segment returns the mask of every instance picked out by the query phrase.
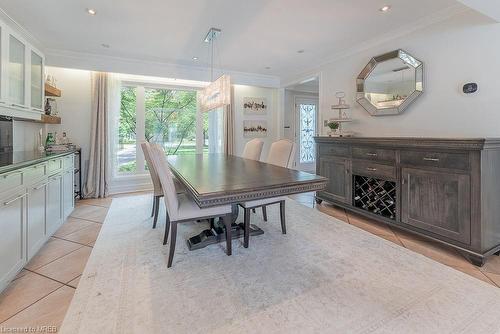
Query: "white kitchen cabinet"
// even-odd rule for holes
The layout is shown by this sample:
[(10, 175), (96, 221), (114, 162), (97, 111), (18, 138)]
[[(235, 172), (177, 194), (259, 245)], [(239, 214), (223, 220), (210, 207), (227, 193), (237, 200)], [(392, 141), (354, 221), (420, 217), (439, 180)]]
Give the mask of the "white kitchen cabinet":
[(63, 219), (62, 218), (62, 175), (63, 174), (59, 173), (50, 177), (49, 176), (48, 187), (47, 216), (47, 223), (46, 221), (47, 231), (46, 229), (48, 235), (52, 235), (59, 227), (62, 223)]
[(44, 78), (45, 80), (44, 67), (45, 59), (43, 53), (38, 50), (34, 45), (29, 42), (29, 38), (0, 20), (0, 115), (32, 120), (40, 120), (43, 113), (44, 101)]
[(73, 195), (74, 187), (74, 154), (51, 158), (37, 164), (0, 174), (0, 230), (1, 234), (0, 251), (0, 293), (7, 285), (62, 224), (74, 209), (74, 199)]
[(44, 86), (44, 75), (43, 70), (44, 60), (42, 55), (32, 49), (31, 52), (31, 107), (34, 109), (43, 110)]
[(7, 71), (8, 69), (8, 88), (9, 86), (8, 102), (15, 107), (26, 107), (25, 95), (26, 77), (26, 45), (14, 36), (9, 33), (9, 39), (8, 48), (9, 54)]
[(29, 187), (27, 200), (28, 204), (27, 217), (28, 215), (27, 224), (27, 260), (29, 261), (41, 247), (45, 242), (47, 237), (46, 224), (46, 211), (48, 196), (48, 180), (45, 179), (35, 185)]
[(63, 219), (66, 220), (74, 209), (74, 168), (63, 171)]
[(26, 238), (26, 192), (24, 188), (19, 190), (12, 192), (6, 194), (2, 192), (0, 203), (0, 228), (2, 236), (2, 242), (0, 242), (0, 290), (6, 287), (9, 282), (24, 265), (26, 257), (26, 246), (25, 242)]

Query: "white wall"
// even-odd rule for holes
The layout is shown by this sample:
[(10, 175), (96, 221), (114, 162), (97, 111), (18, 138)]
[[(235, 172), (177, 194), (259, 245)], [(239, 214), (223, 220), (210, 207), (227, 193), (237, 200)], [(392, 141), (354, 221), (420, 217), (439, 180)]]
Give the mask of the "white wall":
[[(336, 102), (335, 91), (345, 91), (352, 108), (352, 116), (355, 121), (348, 126), (358, 135), (367, 136), (418, 136), (441, 137), (500, 137), (500, 24), (495, 24), (476, 13), (469, 11), (434, 25), (324, 66), (318, 69), (314, 69), (311, 73), (321, 72), (322, 78), (321, 111), (323, 120), (333, 117), (330, 106)], [(424, 94), (401, 115), (380, 117), (372, 117), (355, 102), (356, 77), (371, 57), (393, 50), (401, 47), (424, 62), (425, 89)], [(464, 96), (461, 92), (461, 84), (472, 81), (479, 83), (479, 92), (473, 95)], [(324, 126), (323, 134), (327, 133)]]
[[(233, 96), (233, 109), (235, 118), (234, 122), (235, 128), (235, 154), (240, 155), (242, 154), (245, 144), (253, 138), (243, 138), (243, 120), (267, 120), (268, 126), (268, 130), (267, 137), (261, 138), (264, 142), (264, 145), (261, 157), (264, 161), (266, 159), (268, 154), (271, 143), (277, 140), (279, 135), (278, 126), (278, 89), (266, 88), (252, 86), (238, 85), (234, 85)], [(252, 97), (256, 98), (263, 97), (267, 99), (268, 106), (267, 115), (244, 115), (243, 102), (245, 97)]]
[(82, 167), (83, 171), (82, 175), (85, 180), (89, 156), (90, 142), (91, 116), (91, 71), (70, 69), (54, 67), (46, 67), (46, 73), (56, 78), (58, 87), (62, 92), (61, 98), (56, 98), (59, 114), (62, 120), (61, 125), (47, 125), (47, 131), (52, 132), (56, 131), (59, 133), (66, 132), (71, 141), (82, 148)]

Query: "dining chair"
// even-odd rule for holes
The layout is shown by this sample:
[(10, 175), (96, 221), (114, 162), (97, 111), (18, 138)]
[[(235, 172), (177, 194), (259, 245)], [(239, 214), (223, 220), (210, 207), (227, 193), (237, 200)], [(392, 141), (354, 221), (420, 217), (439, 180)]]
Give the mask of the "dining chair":
[[(286, 197), (281, 196), (272, 198), (251, 201), (240, 203), (239, 204), (244, 210), (244, 247), (248, 248), (249, 243), (250, 223), (250, 216), (251, 210), (261, 207), (264, 221), (267, 221), (267, 211), (266, 206), (280, 203), (280, 216), (282, 233), (286, 235), (286, 229), (285, 206)], [(292, 166), (295, 153), (295, 143), (287, 139), (283, 139), (273, 143), (271, 146), (268, 156), (268, 163), (282, 167), (289, 168)]]
[[(164, 196), (162, 187), (159, 179), (158, 174), (153, 163), (151, 159), (151, 145), (160, 145), (158, 144), (151, 144), (148, 142), (141, 143), (141, 148), (143, 152), (146, 161), (153, 185), (153, 205), (152, 210), (151, 217), (154, 217), (153, 222), (153, 229), (156, 227), (159, 211), (160, 198)], [(181, 193), (185, 192), (184, 187), (174, 177), (174, 185), (177, 193)]]
[(242, 156), (243, 158), (247, 159), (256, 160), (260, 160), (261, 155), (264, 142), (261, 140), (256, 138), (246, 143)]
[(151, 147), (151, 156), (154, 167), (155, 166), (164, 194), (164, 199), (168, 214), (166, 218), (164, 244), (168, 238), (170, 231), (170, 247), (167, 267), (171, 268), (175, 250), (178, 223), (190, 222), (198, 220), (216, 218), (221, 217), (225, 226), (226, 248), (227, 255), (230, 256), (232, 252), (232, 238), (231, 234), (232, 214), (232, 210), (231, 205), (227, 205), (204, 208), (200, 208), (186, 193), (176, 194), (172, 175), (162, 148), (156, 145)]

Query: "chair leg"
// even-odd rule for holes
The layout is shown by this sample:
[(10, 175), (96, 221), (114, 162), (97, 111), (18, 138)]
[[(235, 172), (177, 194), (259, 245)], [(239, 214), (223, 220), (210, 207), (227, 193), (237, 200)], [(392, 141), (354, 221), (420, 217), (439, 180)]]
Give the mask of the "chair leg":
[(168, 261), (167, 267), (169, 268), (172, 266), (173, 256), (174, 258), (176, 240), (177, 228), (177, 222), (171, 222), (171, 230), (170, 247)]
[(249, 247), (249, 242), (250, 224), (250, 209), (244, 209), (244, 247), (247, 248)]
[(156, 201), (155, 199), (157, 198), (154, 196), (153, 197), (153, 204), (152, 208), (151, 217), (153, 217), (155, 211)]
[(282, 231), (283, 234), (286, 234), (286, 229), (285, 206), (285, 201), (280, 201), (280, 215)]
[(170, 227), (170, 221), (169, 216), (167, 211), (166, 216), (165, 232), (164, 236), (163, 245), (166, 245), (167, 243)]
[(226, 253), (229, 257), (232, 253), (232, 232), (231, 234), (232, 215), (226, 215), (222, 217), (225, 226), (226, 244)]
[(154, 214), (153, 229), (156, 228), (157, 221), (158, 217), (159, 209), (159, 202), (160, 198), (159, 196), (155, 196), (155, 210)]
[(256, 209), (254, 207), (252, 210), (253, 213), (256, 213)]
[(210, 229), (213, 229), (215, 226), (215, 218), (211, 218), (209, 219)]
[(263, 220), (267, 222), (267, 209), (265, 205), (263, 206), (262, 207)]

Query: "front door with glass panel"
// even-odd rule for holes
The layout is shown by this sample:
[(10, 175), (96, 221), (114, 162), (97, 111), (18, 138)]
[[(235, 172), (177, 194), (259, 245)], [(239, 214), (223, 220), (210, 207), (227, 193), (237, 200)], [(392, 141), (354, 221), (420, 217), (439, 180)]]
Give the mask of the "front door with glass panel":
[(296, 98), (296, 119), (297, 121), (295, 134), (295, 138), (297, 146), (297, 153), (295, 159), (295, 168), (299, 170), (308, 171), (314, 171), (316, 164), (316, 155), (314, 137), (317, 132), (317, 125), (318, 103), (318, 99), (302, 98)]

